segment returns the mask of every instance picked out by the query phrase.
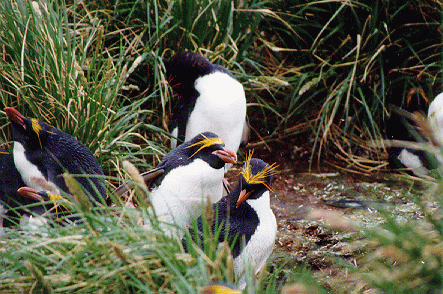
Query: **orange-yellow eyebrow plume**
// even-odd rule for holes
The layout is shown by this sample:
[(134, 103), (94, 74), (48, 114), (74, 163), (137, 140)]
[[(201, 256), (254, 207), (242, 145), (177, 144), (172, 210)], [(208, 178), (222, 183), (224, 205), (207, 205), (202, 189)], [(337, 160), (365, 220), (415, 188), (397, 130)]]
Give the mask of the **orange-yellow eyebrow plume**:
[(246, 159), (245, 165), (241, 172), (247, 183), (252, 184), (262, 184), (266, 186), (272, 193), (273, 191), (266, 181), (266, 178), (270, 176), (277, 166), (276, 167), (276, 162), (271, 165), (267, 165), (263, 170), (258, 173), (254, 175), (251, 170), (250, 161), (252, 157), (253, 151), (250, 151)]
[(224, 146), (224, 142), (219, 137), (211, 138), (207, 138), (205, 135), (201, 134), (204, 139), (193, 144), (187, 147), (188, 148), (201, 145), (199, 149), (190, 156), (190, 158), (194, 156), (196, 154), (201, 150), (207, 147), (218, 144), (223, 144)]

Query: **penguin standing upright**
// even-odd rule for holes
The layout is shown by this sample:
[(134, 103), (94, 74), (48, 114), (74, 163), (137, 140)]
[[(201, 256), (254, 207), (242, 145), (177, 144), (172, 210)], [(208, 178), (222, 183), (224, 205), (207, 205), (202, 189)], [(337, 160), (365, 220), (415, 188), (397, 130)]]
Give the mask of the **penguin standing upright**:
[(35, 119), (30, 119), (25, 117), (15, 109), (9, 107), (4, 109), (11, 123), (14, 137), (14, 144), (13, 155), (15, 165), (26, 185), (38, 191), (45, 190), (45, 187), (41, 187), (35, 179), (44, 179), (55, 184), (58, 188), (67, 193), (69, 192), (62, 175), (65, 171), (69, 172), (88, 193), (98, 201), (101, 202), (106, 198), (106, 191), (103, 177), (103, 172), (95, 157), (88, 148), (73, 137), (63, 132)]
[[(196, 218), (200, 215), (202, 202), (209, 196), (212, 202), (218, 201), (222, 196), (222, 181), (224, 173), (223, 168), (226, 163), (235, 164), (237, 159), (236, 153), (226, 148), (223, 142), (216, 134), (209, 132), (205, 132), (198, 135), (174, 149), (170, 151), (154, 170), (142, 174), (150, 191), (150, 201), (159, 220), (164, 223), (173, 224), (178, 226), (184, 228), (190, 224), (192, 219)], [(115, 191), (118, 197), (129, 189), (129, 185), (123, 184)]]
[[(264, 266), (273, 249), (277, 230), (277, 224), (275, 216), (270, 207), (270, 189), (273, 173), (274, 165), (270, 166), (260, 159), (252, 158), (250, 153), (240, 174), (238, 182), (235, 188), (229, 194), (213, 205), (213, 214), (211, 228), (213, 234), (221, 225), (221, 230), (217, 240), (220, 242), (227, 241), (231, 247), (234, 242), (232, 253), (234, 258), (234, 267), (236, 279), (240, 288), (244, 288), (245, 284), (244, 273), (246, 266), (251, 265), (255, 268), (256, 273)], [(191, 237), (195, 240), (196, 234), (200, 237), (200, 241), (203, 241), (203, 221), (201, 216), (197, 220), (198, 233), (190, 229)], [(182, 244), (187, 252), (187, 243), (184, 237)]]
[[(237, 153), (241, 141), (247, 139), (248, 129), (246, 113), (246, 100), (243, 86), (234, 77), (231, 72), (222, 66), (210, 63), (207, 59), (199, 54), (191, 52), (182, 52), (173, 56), (166, 66), (168, 81), (172, 88), (179, 95), (178, 105), (173, 112), (172, 134), (181, 142), (188, 141), (199, 133), (207, 131), (215, 133), (225, 142), (225, 147)], [(178, 142), (173, 137), (170, 147), (175, 148)]]

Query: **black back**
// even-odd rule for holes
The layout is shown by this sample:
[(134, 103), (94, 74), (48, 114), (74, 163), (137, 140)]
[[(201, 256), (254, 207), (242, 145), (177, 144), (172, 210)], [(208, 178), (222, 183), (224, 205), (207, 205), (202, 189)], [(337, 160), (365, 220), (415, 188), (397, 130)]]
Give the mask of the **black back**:
[(219, 169), (224, 168), (225, 162), (215, 155), (211, 154), (214, 151), (224, 149), (224, 144), (213, 144), (199, 150), (202, 145), (194, 145), (207, 139), (218, 138), (218, 136), (211, 132), (205, 132), (196, 136), (192, 139), (180, 145), (175, 149), (171, 150), (158, 165), (155, 169), (164, 169), (163, 173), (156, 177), (149, 183), (147, 183), (149, 190), (156, 186), (160, 185), (164, 177), (172, 170), (180, 166), (188, 165), (197, 159), (200, 159), (206, 162), (215, 169)]
[[(232, 252), (234, 259), (240, 254), (243, 244), (243, 239), (247, 244), (254, 233), (260, 222), (259, 218), (255, 210), (245, 201), (236, 208), (237, 201), (242, 190), (247, 192), (254, 191), (247, 199), (256, 199), (263, 195), (267, 190), (272, 180), (272, 172), (264, 179), (267, 185), (261, 184), (255, 184), (247, 181), (242, 173), (239, 177), (239, 180), (235, 188), (229, 194), (213, 205), (213, 221), (211, 225), (211, 230), (213, 233), (221, 226), (221, 231), (218, 237), (219, 242), (226, 240), (232, 247)], [(250, 163), (251, 172), (255, 175), (259, 173), (270, 166), (263, 161), (256, 158), (251, 158)], [(203, 242), (203, 221), (201, 215), (197, 220), (198, 235)], [(186, 252), (187, 248), (185, 237), (182, 242)], [(193, 239), (195, 238), (193, 229), (189, 229)]]
[[(95, 157), (88, 148), (73, 137), (40, 121), (35, 120), (22, 117), (23, 122), (23, 126), (14, 121), (11, 121), (13, 130), (14, 140), (20, 142), (25, 149), (25, 155), (27, 159), (38, 167), (46, 179), (56, 184), (59, 188), (69, 194), (69, 191), (62, 176), (65, 170), (74, 175), (103, 175), (103, 172)], [(90, 177), (75, 177), (78, 182), (97, 200), (101, 202), (101, 198), (106, 198), (106, 193), (104, 180), (100, 178)], [(99, 195), (96, 193), (94, 188), (98, 189)]]
[(173, 89), (179, 96), (179, 100), (173, 110), (173, 117), (171, 129), (178, 127), (178, 138), (179, 142), (183, 142), (185, 139), (186, 126), (190, 115), (200, 94), (195, 88), (195, 83), (198, 78), (216, 71), (220, 71), (229, 75), (234, 78), (231, 72), (222, 66), (212, 64), (203, 56), (197, 53), (191, 52), (182, 52), (173, 56), (166, 66), (166, 72), (169, 83)]

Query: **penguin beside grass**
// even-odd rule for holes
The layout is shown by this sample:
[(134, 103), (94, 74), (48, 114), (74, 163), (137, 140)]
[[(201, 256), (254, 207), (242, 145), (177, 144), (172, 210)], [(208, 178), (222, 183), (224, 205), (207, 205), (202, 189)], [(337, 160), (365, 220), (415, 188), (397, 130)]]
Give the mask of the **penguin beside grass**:
[(245, 94), (242, 84), (233, 76), (231, 72), (222, 66), (212, 63), (200, 54), (192, 52), (180, 52), (173, 56), (166, 65), (166, 73), (169, 84), (178, 97), (173, 113), (173, 121), (171, 127), (173, 137), (170, 144), (173, 149), (177, 146), (177, 138), (179, 143), (190, 140), (199, 133), (207, 131), (215, 133), (225, 142), (225, 146), (236, 153), (241, 143), (248, 141), (249, 129), (246, 113), (246, 101)]
[[(144, 178), (147, 187), (150, 192), (149, 196), (150, 202), (159, 221), (166, 224), (172, 224), (181, 228), (185, 228), (201, 214), (201, 206), (208, 195), (211, 202), (215, 202), (222, 198), (224, 169), (226, 163), (234, 164), (237, 160), (236, 153), (226, 147), (222, 139), (216, 134), (209, 132), (203, 132), (169, 152), (156, 168), (140, 175)], [(128, 182), (118, 188), (114, 193), (118, 198), (132, 187)]]
[(38, 191), (46, 190), (31, 179), (36, 178), (44, 179), (55, 184), (61, 190), (67, 193), (71, 193), (68, 188), (62, 175), (65, 171), (69, 172), (88, 194), (96, 201), (103, 203), (106, 197), (106, 193), (104, 175), (101, 167), (92, 153), (86, 146), (73, 137), (34, 118), (27, 118), (14, 108), (6, 107), (5, 111), (11, 123), (14, 140), (13, 156), (15, 165), (23, 180), (26, 185)]
[[(252, 152), (247, 158), (244, 166), (239, 176), (238, 182), (236, 186), (229, 194), (213, 205), (213, 210), (212, 221), (210, 225), (212, 233), (218, 236), (218, 242), (222, 242), (227, 241), (231, 247), (234, 260), (234, 268), (236, 280), (239, 287), (243, 289), (246, 284), (244, 274), (247, 266), (253, 266), (256, 273), (264, 266), (273, 249), (277, 231), (277, 224), (275, 216), (270, 207), (270, 187), (275, 167), (275, 165), (270, 165), (259, 159), (255, 158), (251, 158)], [(189, 230), (191, 239), (197, 242), (200, 246), (204, 247), (203, 236), (203, 225), (204, 217), (200, 216), (197, 220), (196, 232), (193, 227)], [(185, 251), (188, 251), (188, 245), (191, 241), (185, 237), (182, 241)]]

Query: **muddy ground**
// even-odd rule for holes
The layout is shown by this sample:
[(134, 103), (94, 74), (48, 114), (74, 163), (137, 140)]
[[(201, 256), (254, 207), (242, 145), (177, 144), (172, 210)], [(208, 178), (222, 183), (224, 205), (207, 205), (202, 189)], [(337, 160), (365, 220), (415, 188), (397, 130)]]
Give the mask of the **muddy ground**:
[[(271, 263), (275, 266), (283, 265), (288, 270), (305, 266), (312, 271), (315, 278), (326, 289), (335, 293), (371, 292), (371, 288), (364, 281), (348, 274), (347, 270), (337, 265), (337, 258), (345, 260), (358, 266), (360, 256), (365, 252), (363, 241), (357, 231), (359, 226), (373, 226), (383, 221), (377, 212), (377, 207), (387, 208), (401, 217), (414, 217), (415, 207), (407, 200), (411, 185), (406, 181), (400, 181), (388, 173), (379, 173), (370, 177), (352, 173), (347, 173), (333, 166), (338, 163), (333, 154), (325, 157), (309, 171), (309, 160), (311, 153), (309, 140), (294, 138), (271, 142), (266, 145), (254, 145), (254, 156), (262, 159), (270, 164), (276, 161), (278, 168), (272, 186), (271, 206), (278, 220), (278, 233)], [(234, 186), (240, 167), (234, 167), (228, 174), (228, 179)], [(241, 150), (245, 155), (251, 149), (247, 146)], [(336, 228), (331, 228), (328, 224)]]

